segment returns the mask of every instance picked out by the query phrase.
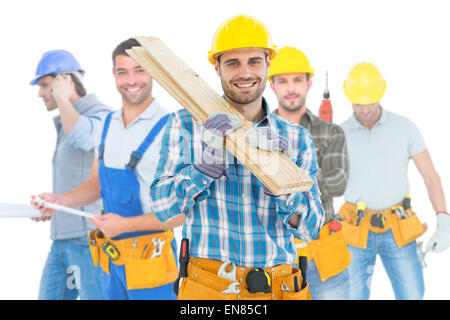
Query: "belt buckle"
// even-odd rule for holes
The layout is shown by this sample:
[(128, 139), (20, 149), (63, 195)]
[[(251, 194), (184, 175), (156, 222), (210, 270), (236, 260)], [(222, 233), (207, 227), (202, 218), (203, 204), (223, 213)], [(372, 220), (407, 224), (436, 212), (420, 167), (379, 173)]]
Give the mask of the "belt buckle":
[(384, 214), (380, 213), (376, 213), (372, 215), (371, 218), (370, 222), (373, 227), (378, 227), (376, 228), (384, 229), (386, 224), (386, 218)]

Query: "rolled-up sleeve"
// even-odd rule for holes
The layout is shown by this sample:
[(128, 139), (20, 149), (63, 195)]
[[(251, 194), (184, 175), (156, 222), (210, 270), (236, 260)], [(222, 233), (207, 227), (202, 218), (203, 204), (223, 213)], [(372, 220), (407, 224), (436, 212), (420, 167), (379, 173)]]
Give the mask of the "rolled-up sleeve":
[[(307, 242), (316, 238), (324, 222), (325, 218), (322, 204), (320, 198), (320, 192), (318, 188), (317, 178), (318, 170), (317, 158), (314, 147), (313, 140), (308, 130), (303, 130), (303, 136), (300, 140), (299, 153), (296, 164), (307, 173), (313, 179), (314, 183), (309, 191), (294, 193), (288, 196), (275, 197), (278, 209), (278, 213), (281, 217), (283, 222), (294, 235), (301, 240)], [(300, 219), (297, 228), (291, 227), (289, 221), (295, 214), (299, 215)]]
[(87, 116), (81, 115), (75, 124), (70, 133), (68, 137), (69, 142), (76, 148), (80, 149), (84, 151), (88, 151), (94, 148), (98, 143), (99, 136), (101, 128), (102, 120), (105, 118), (109, 111), (105, 110), (104, 111), (100, 111), (91, 116)]
[(349, 161), (344, 131), (339, 126), (333, 127), (325, 150), (323, 150), (323, 156), (319, 175), (317, 177), (321, 193), (325, 196), (330, 197), (338, 197), (344, 194), (347, 185), (349, 172)]

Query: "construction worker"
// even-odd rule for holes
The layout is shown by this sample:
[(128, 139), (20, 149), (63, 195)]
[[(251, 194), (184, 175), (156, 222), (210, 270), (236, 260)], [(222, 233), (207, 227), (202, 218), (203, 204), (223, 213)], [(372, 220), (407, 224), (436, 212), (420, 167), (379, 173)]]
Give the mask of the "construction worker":
[(326, 300), (348, 299), (348, 272), (347, 268), (350, 263), (351, 257), (341, 233), (341, 226), (333, 206), (333, 197), (343, 196), (346, 187), (348, 175), (348, 157), (344, 132), (339, 126), (323, 120), (313, 114), (306, 106), (307, 95), (312, 83), (311, 79), (314, 75), (314, 71), (311, 67), (309, 61), (303, 52), (293, 47), (284, 47), (278, 51), (277, 55), (271, 63), (268, 75), (271, 87), (278, 100), (278, 109), (273, 112), (283, 118), (299, 124), (304, 128), (309, 130), (313, 138), (314, 144), (318, 159), (319, 171), (317, 178), (325, 215), (325, 224), (322, 228), (320, 238), (307, 243), (295, 239), (298, 250), (298, 256), (306, 256), (309, 261), (307, 271), (307, 277), (312, 300)]
[[(152, 95), (152, 77), (133, 59), (126, 53), (127, 49), (140, 46), (136, 40), (131, 38), (119, 44), (113, 52), (113, 72), (117, 88), (122, 97), (123, 108), (107, 115), (103, 123), (101, 136), (89, 179), (73, 190), (65, 193), (55, 194), (44, 194), (40, 196), (43, 200), (70, 207), (87, 205), (102, 197), (105, 213), (90, 220), (99, 228), (91, 232), (88, 238), (92, 253), (94, 265), (99, 265), (103, 271), (103, 285), (106, 297), (113, 300), (132, 299), (175, 299), (173, 292), (173, 285), (178, 273), (176, 258), (176, 242), (171, 229), (184, 223), (183, 217), (173, 219), (169, 222), (161, 223), (151, 212), (148, 188), (152, 182), (158, 159), (158, 154), (163, 131), (169, 114)], [(40, 209), (43, 214), (53, 214), (54, 210), (44, 207)]]
[(421, 133), (412, 121), (381, 106), (380, 101), (386, 89), (386, 83), (380, 72), (373, 64), (363, 62), (355, 65), (350, 71), (344, 83), (344, 91), (353, 108), (353, 115), (341, 125), (346, 135), (350, 161), (350, 170), (348, 186), (344, 195), (346, 202), (339, 211), (344, 218), (344, 233), (353, 257), (349, 268), (350, 282), (350, 298), (355, 299), (368, 299), (370, 294), (370, 283), (373, 272), (377, 254), (379, 254), (391, 282), (396, 299), (422, 299), (424, 294), (424, 283), (421, 263), (418, 258), (416, 239), (424, 233), (426, 229), (420, 222), (410, 204), (415, 200), (409, 197), (408, 164), (411, 158), (424, 180), (430, 201), (437, 215), (437, 230), (429, 245), (430, 250), (440, 251), (450, 246), (450, 218), (447, 212), (444, 194), (439, 176), (435, 169)]
[[(53, 192), (58, 193), (69, 191), (88, 178), (90, 167), (94, 158), (95, 139), (101, 120), (111, 109), (98, 100), (95, 94), (87, 93), (83, 83), (84, 72), (79, 63), (70, 52), (63, 50), (53, 50), (43, 54), (37, 66), (35, 77), (29, 84), (39, 86), (38, 96), (43, 99), (48, 111), (58, 110), (60, 114), (54, 117), (54, 121), (57, 133), (57, 141), (52, 163), (53, 167)], [(82, 217), (75, 216), (60, 212), (51, 218), (51, 234), (52, 243), (42, 275), (39, 292), (39, 299), (62, 299), (66, 300), (77, 299), (103, 299), (100, 281), (100, 273), (92, 265), (90, 252), (85, 236), (96, 227)], [(79, 209), (89, 211), (98, 211), (101, 207), (101, 202), (95, 202), (90, 205)], [(47, 215), (32, 220), (39, 221), (45, 221), (50, 219)]]
[[(174, 113), (169, 120), (162, 143), (160, 158), (155, 180), (151, 188), (152, 208), (157, 218), (164, 222), (185, 215), (181, 253), (180, 275), (182, 279), (177, 299), (310, 299), (307, 284), (303, 283), (301, 273), (291, 267), (296, 255), (292, 234), (307, 242), (316, 237), (323, 222), (323, 210), (317, 186), (316, 177), (318, 168), (311, 135), (302, 128), (270, 113), (266, 100), (262, 96), (266, 84), (268, 67), (276, 52), (267, 28), (255, 18), (242, 15), (237, 15), (225, 21), (216, 31), (208, 57), (221, 80), (225, 100), (255, 126), (258, 138), (270, 140), (271, 150), (281, 150), (291, 155), (293, 161), (307, 172), (315, 182), (310, 191), (276, 197), (241, 163), (224, 149), (224, 136), (243, 125), (239, 117), (226, 113), (213, 113), (203, 124), (197, 123), (185, 109)], [(249, 139), (250, 144), (264, 148), (258, 143)]]

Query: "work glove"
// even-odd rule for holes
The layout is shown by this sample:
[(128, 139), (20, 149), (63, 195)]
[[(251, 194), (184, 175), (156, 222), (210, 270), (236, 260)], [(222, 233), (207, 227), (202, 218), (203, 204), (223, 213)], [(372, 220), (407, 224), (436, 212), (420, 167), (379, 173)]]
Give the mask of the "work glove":
[(269, 127), (253, 127), (247, 131), (246, 135), (246, 139), (250, 146), (259, 148), (263, 150), (270, 151), (278, 151), (285, 152), (291, 158), (293, 154), (293, 151), (289, 142), (286, 138), (280, 135), (275, 132)]
[[(275, 132), (269, 127), (253, 127), (247, 131), (246, 135), (246, 139), (250, 146), (259, 148), (263, 150), (270, 151), (278, 151), (285, 152), (291, 159), (293, 151), (288, 140), (284, 136), (279, 135)], [(265, 185), (264, 188), (264, 193), (270, 196), (275, 196)]]
[(241, 127), (243, 124), (239, 117), (235, 115), (226, 113), (212, 113), (203, 124), (204, 129), (202, 135), (202, 143), (203, 147), (202, 162), (193, 165), (201, 172), (215, 179), (219, 178), (226, 173), (225, 159), (224, 140), (226, 136), (233, 131)]
[(450, 215), (445, 213), (439, 213), (437, 216), (437, 224), (435, 232), (428, 242), (426, 251), (431, 251), (437, 253), (442, 252), (450, 246)]

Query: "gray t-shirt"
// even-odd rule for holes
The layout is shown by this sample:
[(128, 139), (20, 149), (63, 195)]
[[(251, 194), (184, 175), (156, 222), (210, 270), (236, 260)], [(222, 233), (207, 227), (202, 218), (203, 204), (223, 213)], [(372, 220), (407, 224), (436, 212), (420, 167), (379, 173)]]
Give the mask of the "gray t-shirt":
[(380, 119), (370, 131), (353, 116), (341, 124), (346, 136), (350, 163), (349, 179), (344, 197), (346, 201), (355, 204), (359, 201), (364, 201), (369, 209), (376, 210), (385, 210), (402, 201), (403, 197), (409, 193), (408, 168), (410, 159), (426, 149), (424, 140), (417, 126), (407, 118), (382, 109), (382, 114)]
[[(57, 194), (71, 191), (89, 178), (94, 157), (94, 149), (100, 126), (102, 120), (112, 109), (99, 101), (95, 94), (88, 94), (73, 103), (73, 106), (80, 115), (80, 117), (68, 136), (64, 132), (60, 116), (55, 116), (54, 121), (57, 133), (57, 142), (53, 157), (52, 167), (53, 173), (53, 192)], [(52, 216), (51, 225), (51, 239), (56, 240), (71, 239), (86, 236), (89, 231), (96, 227), (88, 222), (86, 218), (69, 214), (64, 212), (59, 211)], [(101, 213), (102, 204), (101, 200), (93, 204), (76, 209), (94, 213)]]

